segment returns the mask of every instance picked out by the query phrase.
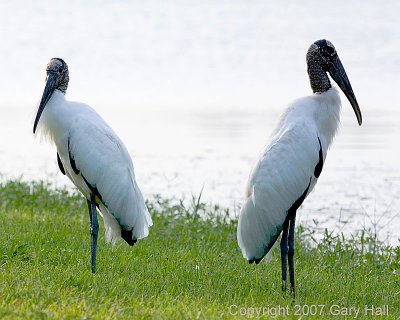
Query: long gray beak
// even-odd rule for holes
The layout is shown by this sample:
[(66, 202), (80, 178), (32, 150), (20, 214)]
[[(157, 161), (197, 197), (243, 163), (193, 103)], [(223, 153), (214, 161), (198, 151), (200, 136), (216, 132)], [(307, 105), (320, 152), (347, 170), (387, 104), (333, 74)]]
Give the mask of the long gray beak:
[(36, 117), (34, 123), (33, 129), (33, 133), (35, 133), (38, 124), (43, 111), (47, 103), (51, 97), (56, 88), (57, 76), (53, 73), (49, 73), (46, 80), (46, 84), (43, 93), (39, 106)]
[(337, 54), (333, 59), (333, 60), (329, 67), (328, 71), (331, 76), (341, 89), (351, 104), (357, 118), (358, 124), (361, 125), (362, 123), (362, 117), (360, 109), (357, 101), (353, 91), (351, 85), (344, 68)]

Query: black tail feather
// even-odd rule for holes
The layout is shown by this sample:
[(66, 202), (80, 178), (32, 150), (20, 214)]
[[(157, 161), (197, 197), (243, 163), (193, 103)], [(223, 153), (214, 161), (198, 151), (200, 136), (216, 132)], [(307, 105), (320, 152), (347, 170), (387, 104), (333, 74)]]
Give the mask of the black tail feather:
[(137, 239), (133, 239), (132, 237), (132, 233), (133, 229), (128, 231), (126, 230), (121, 229), (121, 235), (122, 239), (123, 239), (131, 246), (133, 246), (137, 241)]
[(249, 264), (256, 263), (254, 264), (259, 264), (259, 263), (263, 258), (258, 259), (254, 258), (249, 260), (248, 259)]

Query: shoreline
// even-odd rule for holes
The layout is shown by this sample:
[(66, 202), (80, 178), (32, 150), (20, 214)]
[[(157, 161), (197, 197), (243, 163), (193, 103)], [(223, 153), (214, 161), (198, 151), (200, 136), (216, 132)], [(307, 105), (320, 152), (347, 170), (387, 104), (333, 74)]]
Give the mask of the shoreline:
[(137, 319), (158, 318), (193, 319), (203, 318), (212, 319), (243, 317), (236, 312), (257, 312), (254, 308), (265, 307), (267, 312), (274, 312), (288, 305), (289, 317), (295, 319), (296, 305), (302, 306), (300, 312), (314, 305), (325, 305), (321, 319), (338, 319), (338, 305), (344, 313), (354, 307), (367, 308), (388, 306), (389, 318), (395, 318), (400, 312), (397, 296), (400, 278), (400, 248), (382, 245), (371, 235), (350, 238), (336, 237), (327, 232), (322, 241), (313, 242), (310, 230), (299, 227), (295, 237), (296, 245), (295, 265), (298, 291), (294, 303), (289, 292), (281, 293), (279, 248), (273, 248), (270, 257), (256, 266), (248, 264), (241, 254), (236, 241), (236, 221), (226, 219), (227, 212), (217, 206), (209, 207), (197, 199), (189, 206), (160, 197), (158, 201), (148, 204), (154, 223), (149, 236), (131, 247), (119, 240), (114, 247), (105, 243), (103, 225), (100, 218), (99, 248), (96, 274), (92, 275), (90, 269), (90, 239), (86, 203), (80, 195), (69, 193), (65, 190), (52, 190), (40, 183), (9, 182), (0, 186), (0, 224), (3, 228), (0, 239), (0, 316), (6, 318), (79, 318), (124, 319), (133, 317)]

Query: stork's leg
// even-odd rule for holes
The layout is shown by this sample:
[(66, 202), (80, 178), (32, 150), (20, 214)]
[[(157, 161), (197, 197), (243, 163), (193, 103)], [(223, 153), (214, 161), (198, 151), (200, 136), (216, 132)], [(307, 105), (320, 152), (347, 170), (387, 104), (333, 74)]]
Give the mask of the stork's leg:
[(282, 279), (282, 291), (286, 291), (287, 274), (288, 244), (288, 233), (289, 221), (285, 221), (283, 225), (282, 235), (280, 244), (281, 252), (281, 259)]
[(295, 213), (290, 221), (289, 229), (288, 246), (289, 244), (288, 256), (289, 272), (290, 280), (290, 290), (293, 297), (294, 299), (295, 297), (295, 284), (294, 267), (294, 263), (293, 259), (294, 255), (294, 242), (295, 222), (295, 217), (296, 219)]
[(90, 222), (91, 245), (91, 269), (92, 273), (95, 273), (96, 265), (96, 257), (97, 241), (99, 225), (98, 224), (96, 207), (95, 196), (91, 194), (91, 199), (87, 200), (89, 212)]

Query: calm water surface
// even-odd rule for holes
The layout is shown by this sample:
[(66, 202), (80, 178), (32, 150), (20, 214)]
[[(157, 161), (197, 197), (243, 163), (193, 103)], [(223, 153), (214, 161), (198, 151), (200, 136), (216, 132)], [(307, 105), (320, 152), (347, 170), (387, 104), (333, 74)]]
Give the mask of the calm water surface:
[(134, 159), (137, 180), (147, 198), (157, 194), (178, 198), (196, 195), (203, 189), (203, 200), (229, 207), (234, 216), (243, 200), (244, 189), (251, 166), (277, 122), (286, 104), (293, 99), (310, 93), (305, 63), (305, 51), (313, 41), (325, 37), (335, 44), (352, 84), (363, 113), (364, 123), (359, 127), (348, 102), (343, 97), (342, 126), (330, 151), (317, 187), (299, 211), (299, 222), (314, 226), (314, 220), (319, 220), (318, 229), (328, 228), (346, 232), (375, 227), (380, 238), (398, 243), (400, 192), (399, 146), (400, 94), (398, 76), (400, 72), (400, 28), (397, 15), (400, 5), (396, 0), (380, 4), (370, 1), (363, 2), (362, 9), (356, 1), (337, 1), (326, 10), (318, 0), (299, 4), (293, 1), (282, 7), (261, 1), (203, 1), (176, 1), (166, 3), (161, 1), (133, 1), (128, 3), (116, 1), (82, 2), (78, 1), (40, 2), (20, 1), (0, 3), (0, 132), (1, 178), (45, 179), (57, 186), (72, 185), (58, 171), (54, 148), (33, 139), (31, 132), (35, 108), (44, 86), (45, 66), (51, 57), (58, 56), (66, 59), (70, 69), (70, 83), (67, 94), (68, 99), (89, 103), (106, 119), (125, 142)]

